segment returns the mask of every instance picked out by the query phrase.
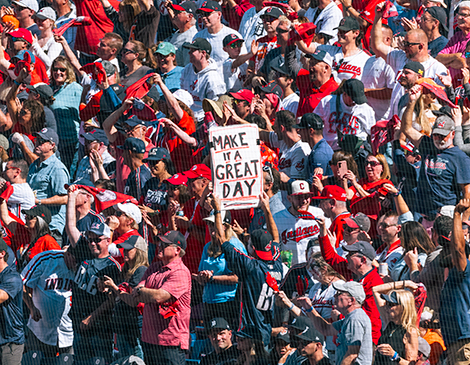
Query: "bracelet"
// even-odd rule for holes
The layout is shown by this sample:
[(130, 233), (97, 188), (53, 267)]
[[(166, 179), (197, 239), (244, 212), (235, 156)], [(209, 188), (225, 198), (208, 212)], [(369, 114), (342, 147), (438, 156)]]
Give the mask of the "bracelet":
[(14, 85), (15, 83), (18, 87), (19, 86), (22, 84), (20, 83), (15, 79), (14, 81), (13, 79)]
[(213, 274), (209, 280), (209, 283), (214, 282), (214, 276)]
[(344, 10), (348, 11), (348, 9), (352, 7), (351, 5), (344, 8), (346, 9)]
[(307, 313), (311, 313), (314, 309), (314, 307), (312, 306), (308, 309), (304, 311)]
[(214, 212), (214, 216), (216, 214), (221, 214), (221, 211), (219, 210), (215, 210)]
[(398, 190), (396, 194), (395, 192), (393, 195), (393, 197), (397, 197), (402, 194), (402, 191), (400, 190)]
[(294, 303), (291, 303), (291, 307), (290, 305), (289, 310), (290, 311), (295, 307)]
[(394, 354), (390, 359), (392, 361), (396, 361), (397, 357), (398, 359), (398, 354), (396, 351)]
[(37, 205), (41, 205), (42, 204), (40, 199), (39, 201), (38, 199), (38, 201)]
[(406, 287), (405, 284), (405, 280), (403, 280), (403, 291)]

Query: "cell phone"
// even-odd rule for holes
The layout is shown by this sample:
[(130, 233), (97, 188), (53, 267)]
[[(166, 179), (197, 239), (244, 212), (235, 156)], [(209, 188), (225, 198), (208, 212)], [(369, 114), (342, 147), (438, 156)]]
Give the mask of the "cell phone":
[(338, 173), (339, 178), (341, 178), (342, 179), (347, 172), (348, 171), (347, 162), (346, 160), (342, 160), (337, 163)]

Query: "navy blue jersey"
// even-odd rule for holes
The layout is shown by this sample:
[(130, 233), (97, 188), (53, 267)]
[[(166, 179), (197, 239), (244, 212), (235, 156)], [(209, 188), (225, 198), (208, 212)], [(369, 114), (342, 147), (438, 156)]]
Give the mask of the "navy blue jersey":
[[(101, 215), (92, 210), (90, 210), (86, 216), (79, 220), (78, 221), (76, 225), (77, 229), (79, 230), (82, 235), (85, 235), (86, 233), (90, 228), (93, 223), (104, 223), (105, 221), (104, 217)], [(65, 245), (70, 245), (69, 238), (68, 240), (68, 235), (64, 233), (64, 239)]]
[(271, 262), (255, 259), (243, 253), (237, 249), (229, 242), (225, 242), (222, 246), (228, 269), (238, 276), (239, 282), (241, 284), (240, 297), (242, 311), (241, 316), (241, 329), (247, 324), (251, 324), (258, 327), (262, 332), (265, 345), (269, 344), (270, 340), (273, 317), (274, 291), (266, 284), (266, 275), (268, 271), (275, 278), (279, 285), (282, 278), (282, 262), (279, 254), (276, 260)]
[[(96, 258), (81, 262), (76, 272), (74, 280), (74, 285), (72, 291), (72, 303), (71, 316), (74, 327), (87, 317), (106, 301), (108, 300), (108, 294), (99, 291), (97, 285), (99, 279), (105, 275), (113, 279), (115, 283), (121, 282), (121, 266), (113, 257), (109, 256), (104, 258)], [(106, 333), (111, 321), (110, 315), (103, 315), (95, 321), (93, 331), (101, 330)]]
[(0, 346), (4, 345), (8, 343), (23, 344), (24, 342), (23, 319), (23, 286), (21, 277), (14, 266), (6, 266), (0, 273), (0, 290), (5, 291), (8, 295), (8, 299), (0, 305)]
[(151, 179), (152, 175), (148, 167), (144, 164), (129, 174), (124, 191), (125, 194), (132, 196), (139, 201), (143, 191), (143, 189), (147, 181)]

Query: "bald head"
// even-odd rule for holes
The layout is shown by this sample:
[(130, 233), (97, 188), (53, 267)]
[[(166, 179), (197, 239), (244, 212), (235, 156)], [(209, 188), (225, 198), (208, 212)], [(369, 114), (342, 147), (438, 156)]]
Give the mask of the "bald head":
[(408, 37), (410, 42), (415, 42), (424, 43), (426, 46), (427, 49), (428, 39), (428, 38), (425, 32), (421, 29), (414, 29), (409, 31), (408, 30), (407, 35)]

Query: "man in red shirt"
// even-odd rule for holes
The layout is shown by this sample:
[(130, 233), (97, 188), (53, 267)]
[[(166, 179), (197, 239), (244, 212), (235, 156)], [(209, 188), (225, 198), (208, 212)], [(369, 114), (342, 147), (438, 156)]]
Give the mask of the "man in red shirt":
[(321, 196), (312, 198), (313, 199), (321, 199), (320, 206), (326, 217), (330, 218), (332, 222), (329, 230), (336, 235), (336, 240), (335, 247), (337, 248), (343, 239), (344, 223), (344, 219), (350, 217), (351, 213), (347, 209), (346, 203), (347, 197), (346, 193), (344, 189), (335, 185), (326, 185), (322, 191)]
[(300, 98), (296, 117), (300, 117), (306, 113), (312, 113), (322, 98), (330, 94), (337, 89), (339, 85), (337, 84), (332, 75), (332, 69), (333, 59), (328, 53), (322, 50), (317, 50), (312, 54), (305, 56), (310, 59), (309, 66), (309, 70), (301, 69), (298, 73), (296, 79), (296, 84), (300, 92)]
[(158, 258), (161, 262), (154, 263), (146, 271), (141, 281), (134, 291), (133, 296), (137, 302), (145, 303), (143, 315), (142, 342), (146, 363), (157, 365), (162, 364), (185, 365), (185, 350), (189, 350), (189, 325), (191, 310), (191, 276), (189, 271), (182, 261), (187, 245), (184, 237), (179, 231), (170, 231), (159, 237)]

